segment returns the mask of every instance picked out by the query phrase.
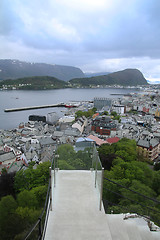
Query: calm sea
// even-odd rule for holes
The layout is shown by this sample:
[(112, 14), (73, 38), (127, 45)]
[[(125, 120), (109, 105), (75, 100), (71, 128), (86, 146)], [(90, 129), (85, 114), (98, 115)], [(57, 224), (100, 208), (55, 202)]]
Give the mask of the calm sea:
[(61, 117), (62, 113), (61, 110), (65, 110), (58, 108), (53, 108), (41, 109), (25, 111), (6, 113), (5, 114), (4, 109), (11, 108), (23, 107), (32, 106), (52, 104), (63, 102), (66, 103), (71, 101), (92, 100), (96, 97), (119, 98), (123, 95), (110, 95), (113, 94), (124, 94), (136, 92), (140, 92), (136, 89), (125, 89), (111, 88), (107, 89), (103, 88), (103, 89), (97, 88), (99, 89), (64, 89), (52, 90), (32, 91), (12, 90), (4, 91), (0, 91), (0, 129), (12, 129), (18, 126), (20, 122), (28, 122), (28, 116), (33, 114), (38, 115), (46, 115), (50, 112), (57, 112)]

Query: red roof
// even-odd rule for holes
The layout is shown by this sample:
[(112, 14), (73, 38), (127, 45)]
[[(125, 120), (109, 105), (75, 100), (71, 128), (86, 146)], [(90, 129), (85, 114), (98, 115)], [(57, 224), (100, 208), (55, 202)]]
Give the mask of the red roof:
[(101, 145), (105, 143), (107, 143), (107, 141), (105, 141), (95, 136), (91, 135), (90, 134), (87, 138), (91, 139), (96, 142), (96, 144), (100, 146)]
[(110, 144), (118, 142), (120, 139), (117, 137), (111, 137), (113, 138), (109, 138), (105, 141)]

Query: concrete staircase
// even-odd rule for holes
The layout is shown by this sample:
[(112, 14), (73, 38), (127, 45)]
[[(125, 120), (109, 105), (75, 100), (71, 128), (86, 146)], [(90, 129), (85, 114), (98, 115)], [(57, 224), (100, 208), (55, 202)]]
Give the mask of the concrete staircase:
[(50, 212), (46, 231), (45, 240), (156, 240), (160, 239), (160, 232), (151, 233), (148, 227), (146, 222), (142, 219), (131, 219), (123, 220), (124, 214), (105, 214), (103, 207), (102, 206), (102, 211), (99, 211), (99, 190), (94, 187), (94, 172), (88, 171), (58, 171), (57, 176), (56, 183), (56, 187), (51, 189), (53, 193), (52, 210)]
[(160, 240), (160, 231), (155, 232), (151, 231), (150, 230), (146, 221), (142, 218), (131, 218), (124, 220), (123, 219), (125, 215), (126, 214), (106, 214), (107, 222), (109, 226), (111, 234), (113, 240)]

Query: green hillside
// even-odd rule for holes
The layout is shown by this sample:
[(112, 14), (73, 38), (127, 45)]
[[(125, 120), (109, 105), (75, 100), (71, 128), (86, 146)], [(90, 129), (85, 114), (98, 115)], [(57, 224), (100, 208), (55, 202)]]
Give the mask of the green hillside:
[(124, 70), (112, 73), (107, 75), (91, 77), (89, 78), (79, 78), (73, 79), (69, 81), (73, 86), (78, 86), (85, 87), (101, 85), (114, 85), (131, 86), (142, 85), (146, 85), (148, 84), (142, 73), (139, 70), (135, 69), (127, 69), (125, 70)]
[(55, 89), (64, 88), (68, 87), (68, 83), (66, 82), (53, 77), (45, 76), (34, 76), (36, 77), (31, 77), (21, 78), (14, 80), (5, 80), (0, 82), (0, 87), (4, 86), (4, 85), (8, 88), (12, 89), (14, 88), (19, 89), (30, 90), (30, 89), (34, 90), (51, 89)]

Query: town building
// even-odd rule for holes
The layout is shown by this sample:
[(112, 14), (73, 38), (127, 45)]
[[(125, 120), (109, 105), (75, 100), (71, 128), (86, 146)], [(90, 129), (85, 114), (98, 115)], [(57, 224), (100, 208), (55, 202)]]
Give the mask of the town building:
[(94, 120), (93, 118), (91, 129), (93, 131), (100, 134), (101, 135), (110, 135), (111, 133), (111, 131), (116, 131), (116, 125), (115, 121), (110, 118), (109, 116), (104, 116), (104, 115), (102, 116), (97, 116)]
[(137, 143), (137, 148), (140, 153), (143, 154), (144, 157), (148, 158), (153, 161), (154, 161), (158, 158), (159, 148), (159, 142), (158, 140), (154, 138), (150, 139), (144, 138), (146, 139), (140, 139)]
[(100, 110), (104, 107), (109, 106), (107, 107), (111, 108), (112, 102), (112, 100), (108, 98), (94, 98), (94, 107), (98, 110)]
[(126, 111), (126, 107), (123, 105), (112, 105), (112, 111), (114, 111), (119, 115), (123, 115)]

